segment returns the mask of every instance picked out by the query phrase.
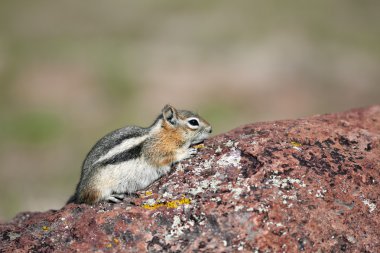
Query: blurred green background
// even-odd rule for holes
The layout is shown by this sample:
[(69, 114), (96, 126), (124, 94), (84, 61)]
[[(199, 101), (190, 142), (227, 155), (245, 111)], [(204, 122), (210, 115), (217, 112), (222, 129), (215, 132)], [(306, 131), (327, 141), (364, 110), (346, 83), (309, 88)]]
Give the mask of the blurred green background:
[(73, 192), (79, 177), (82, 160), (95, 141), (106, 133), (127, 124), (149, 126), (166, 102), (181, 108), (197, 111), (212, 123), (217, 134), (247, 123), (258, 121), (292, 118), (350, 109), (380, 102), (380, 1), (329, 0), (307, 1), (171, 1), (167, 0), (137, 1), (52, 1), (42, 0), (28, 1), (2, 0), (0, 6), (0, 220), (11, 219), (17, 212), (60, 208)]

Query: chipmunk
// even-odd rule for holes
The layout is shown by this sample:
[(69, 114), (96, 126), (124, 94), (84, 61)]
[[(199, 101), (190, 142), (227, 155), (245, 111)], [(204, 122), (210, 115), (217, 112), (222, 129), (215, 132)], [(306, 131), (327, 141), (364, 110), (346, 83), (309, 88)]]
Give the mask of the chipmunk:
[(107, 201), (115, 203), (121, 202), (126, 194), (132, 194), (139, 190), (144, 189), (156, 180), (170, 171), (172, 164), (195, 155), (198, 152), (194, 146), (202, 142), (210, 136), (212, 129), (209, 123), (196, 114), (185, 110), (177, 110), (173, 106), (167, 105), (162, 110), (162, 112), (150, 127), (146, 128), (134, 126), (127, 126), (114, 131), (106, 135), (97, 142), (91, 149), (83, 163), (80, 180), (76, 188), (75, 194), (71, 197), (67, 203), (82, 203), (93, 204), (102, 201)]

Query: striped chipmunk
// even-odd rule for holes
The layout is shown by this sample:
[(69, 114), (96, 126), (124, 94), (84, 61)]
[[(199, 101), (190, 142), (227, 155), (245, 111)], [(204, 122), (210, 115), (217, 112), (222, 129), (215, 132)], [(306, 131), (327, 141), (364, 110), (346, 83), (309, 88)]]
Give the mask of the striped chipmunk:
[(185, 110), (177, 110), (173, 106), (167, 105), (162, 110), (162, 112), (150, 127), (146, 128), (134, 126), (127, 126), (114, 131), (106, 135), (97, 142), (91, 149), (83, 163), (80, 180), (76, 188), (75, 194), (69, 199), (67, 203), (82, 203), (93, 204), (102, 201), (107, 201), (115, 203), (121, 202), (126, 195), (134, 193), (147, 187), (156, 180), (170, 171), (172, 164), (195, 155), (198, 152), (194, 146), (201, 143), (208, 138), (212, 131), (210, 124), (195, 113)]

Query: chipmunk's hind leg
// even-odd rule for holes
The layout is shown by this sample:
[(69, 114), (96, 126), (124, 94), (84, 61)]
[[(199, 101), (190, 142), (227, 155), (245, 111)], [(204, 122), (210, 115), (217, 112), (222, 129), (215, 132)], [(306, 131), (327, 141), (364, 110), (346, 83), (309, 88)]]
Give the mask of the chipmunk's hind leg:
[(86, 189), (79, 194), (78, 198), (75, 199), (75, 203), (79, 204), (82, 203), (90, 204), (91, 205), (96, 203), (100, 201), (101, 199), (101, 195), (99, 191), (94, 189)]
[(105, 199), (106, 201), (114, 203), (118, 203), (122, 202), (125, 197), (125, 194), (123, 193), (114, 193), (112, 194), (106, 198)]

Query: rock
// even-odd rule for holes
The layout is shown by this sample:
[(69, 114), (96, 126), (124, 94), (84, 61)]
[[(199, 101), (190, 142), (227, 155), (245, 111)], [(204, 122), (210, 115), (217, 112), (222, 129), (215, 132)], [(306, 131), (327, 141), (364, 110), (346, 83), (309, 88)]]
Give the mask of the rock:
[(138, 192), (139, 197), (130, 197), (120, 204), (102, 203), (94, 206), (69, 204), (61, 209), (40, 213), (21, 213), (8, 223), (0, 225), (0, 252), (104, 251), (153, 252), (233, 252), (237, 251), (262, 252), (378, 252), (380, 247), (380, 105), (336, 114), (314, 116), (306, 119), (280, 121), (247, 125), (210, 139), (196, 157), (177, 164), (172, 173), (156, 182), (144, 191)]

